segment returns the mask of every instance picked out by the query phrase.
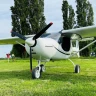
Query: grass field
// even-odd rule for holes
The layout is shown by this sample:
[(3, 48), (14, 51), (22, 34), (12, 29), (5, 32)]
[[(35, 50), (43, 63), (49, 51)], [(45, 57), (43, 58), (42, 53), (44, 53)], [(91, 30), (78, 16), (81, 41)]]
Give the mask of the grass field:
[[(81, 70), (82, 71), (78, 74), (75, 74), (73, 71), (73, 66), (68, 60), (64, 60), (52, 62), (48, 62), (46, 65), (46, 72), (42, 73), (42, 77), (40, 79), (34, 80), (31, 78), (31, 74), (29, 70), (29, 61), (28, 59), (26, 60), (17, 60), (13, 62), (11, 60), (8, 64), (7, 60), (0, 60), (0, 96), (96, 96), (96, 59), (72, 59), (76, 64), (80, 64)], [(34, 59), (33, 64), (34, 68), (35, 67), (37, 63)]]

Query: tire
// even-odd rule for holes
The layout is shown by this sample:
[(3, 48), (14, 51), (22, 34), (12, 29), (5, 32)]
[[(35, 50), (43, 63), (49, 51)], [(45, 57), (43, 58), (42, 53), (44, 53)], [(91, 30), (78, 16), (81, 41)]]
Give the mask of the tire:
[(81, 66), (77, 65), (75, 67), (75, 73), (80, 73), (80, 67)]
[(39, 79), (41, 75), (39, 69), (39, 67), (36, 67), (36, 68), (32, 70), (32, 78), (35, 79)]
[(45, 72), (45, 67), (42, 63), (40, 66), (41, 68), (40, 72)]

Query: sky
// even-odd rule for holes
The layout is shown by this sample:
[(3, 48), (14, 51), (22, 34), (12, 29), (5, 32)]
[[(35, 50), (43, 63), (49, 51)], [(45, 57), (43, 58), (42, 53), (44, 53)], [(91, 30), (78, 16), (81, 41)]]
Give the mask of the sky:
[[(62, 14), (61, 8), (62, 4), (62, 1), (64, 0), (44, 0), (44, 14), (46, 18), (46, 22), (47, 24), (51, 22), (53, 22), (53, 24), (48, 30), (48, 32), (57, 32), (61, 30), (62, 30), (62, 25), (63, 27), (62, 21), (63, 23)], [(12, 23), (11, 18), (11, 14), (10, 7), (14, 5), (14, 0), (0, 0), (0, 38), (3, 38), (10, 37), (10, 31), (12, 28), (11, 21)], [(0, 45), (0, 58), (2, 57), (6, 57), (6, 54), (11, 52), (9, 51), (13, 48), (10, 47), (13, 45), (6, 45), (8, 46), (4, 45)], [(94, 23), (96, 26), (96, 3), (95, 5), (96, 0), (89, 0), (92, 5), (94, 13)], [(75, 10), (76, 10), (76, 6), (75, 8), (76, 5), (75, 0), (68, 0), (69, 4), (72, 5)]]

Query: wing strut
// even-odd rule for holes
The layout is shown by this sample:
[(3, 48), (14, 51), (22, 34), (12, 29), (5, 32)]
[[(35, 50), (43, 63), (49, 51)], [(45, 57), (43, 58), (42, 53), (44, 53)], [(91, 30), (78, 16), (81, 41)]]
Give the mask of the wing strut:
[(79, 52), (80, 52), (90, 46), (96, 42), (96, 40), (94, 40), (94, 41), (90, 43), (84, 47), (82, 48), (77, 52), (72, 54), (73, 55), (78, 53)]

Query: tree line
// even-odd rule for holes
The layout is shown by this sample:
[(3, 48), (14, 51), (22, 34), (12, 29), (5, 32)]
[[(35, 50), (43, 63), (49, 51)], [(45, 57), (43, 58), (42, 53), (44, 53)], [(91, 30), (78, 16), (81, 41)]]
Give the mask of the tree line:
[[(46, 17), (44, 15), (44, 0), (14, 0), (14, 6), (11, 6), (11, 10), (12, 14), (11, 16), (12, 20), (12, 27), (13, 25), (12, 31), (18, 32), (23, 35), (28, 35), (35, 34), (41, 30), (46, 24)], [(94, 16), (93, 11), (93, 10), (92, 6), (88, 0), (78, 0), (74, 1), (76, 2), (76, 13), (74, 10), (71, 4), (70, 6), (67, 0), (63, 0), (61, 7), (63, 8), (61, 8), (63, 20), (63, 28), (64, 30), (76, 28), (88, 26), (90, 26), (94, 24), (93, 21), (94, 23), (93, 14)], [(27, 56), (27, 54), (25, 50), (25, 48), (24, 48), (20, 45), (18, 44), (14, 44), (11, 53), (14, 53), (16, 57), (22, 57)], [(89, 47), (84, 50), (80, 53), (83, 56), (89, 56), (90, 52), (92, 48), (95, 50), (95, 44), (91, 47)], [(90, 42), (91, 41), (88, 41), (84, 42), (80, 42), (80, 48), (84, 46)]]

